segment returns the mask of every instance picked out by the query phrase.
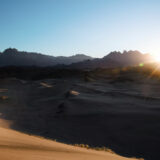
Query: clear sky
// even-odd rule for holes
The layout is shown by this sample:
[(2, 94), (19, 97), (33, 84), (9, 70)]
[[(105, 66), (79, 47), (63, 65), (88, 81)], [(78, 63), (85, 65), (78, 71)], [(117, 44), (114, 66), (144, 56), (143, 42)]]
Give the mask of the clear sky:
[(101, 57), (107, 54), (111, 51), (118, 50), (122, 51), (125, 50), (139, 50), (143, 52), (149, 52), (155, 54), (160, 54), (160, 0), (0, 0), (0, 52), (9, 47), (17, 48), (19, 50), (40, 52), (43, 53), (56, 56), (62, 55), (67, 56), (79, 53), (83, 53), (95, 57)]

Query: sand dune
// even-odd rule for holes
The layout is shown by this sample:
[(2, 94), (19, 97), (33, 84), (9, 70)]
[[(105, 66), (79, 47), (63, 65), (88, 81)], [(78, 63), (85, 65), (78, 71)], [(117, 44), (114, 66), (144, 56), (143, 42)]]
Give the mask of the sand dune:
[[(41, 136), (46, 138), (55, 139), (60, 142), (70, 144), (87, 144), (93, 147), (104, 147), (112, 149), (114, 152), (127, 157), (143, 157), (147, 160), (156, 160), (160, 158), (159, 154), (160, 142), (159, 138), (160, 132), (160, 118), (159, 114), (160, 98), (159, 90), (160, 90), (159, 82), (155, 82), (153, 81), (140, 83), (136, 82), (123, 82), (110, 83), (110, 81), (102, 79), (92, 82), (87, 83), (80, 79), (72, 77), (67, 79), (48, 79), (36, 81), (31, 81), (27, 80), (24, 84), (20, 79), (0, 79), (0, 89), (4, 92), (0, 92), (0, 96), (5, 96), (9, 99), (0, 99), (0, 118), (8, 120), (11, 122), (10, 126), (12, 129), (27, 133)], [(49, 85), (54, 87), (42, 86), (40, 83)]]
[(126, 160), (129, 158), (124, 158), (107, 152), (97, 151), (71, 146), (63, 144), (37, 137), (31, 136), (11, 130), (11, 129), (0, 128), (0, 159), (3, 160), (55, 160), (105, 160)]

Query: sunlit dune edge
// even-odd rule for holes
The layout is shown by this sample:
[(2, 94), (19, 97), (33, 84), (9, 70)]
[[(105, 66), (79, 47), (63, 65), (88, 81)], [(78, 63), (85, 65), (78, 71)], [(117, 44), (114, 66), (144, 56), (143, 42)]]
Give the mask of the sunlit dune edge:
[[(110, 153), (102, 151), (97, 151), (89, 149), (82, 148), (68, 145), (45, 139), (40, 137), (32, 136), (22, 133), (9, 129), (4, 128), (0, 128), (0, 159), (3, 160), (11, 160), (9, 159), (16, 160), (76, 160), (83, 160), (81, 159), (90, 160), (124, 160), (131, 159), (131, 158), (126, 158)], [(134, 158), (133, 157), (132, 160), (134, 160)]]

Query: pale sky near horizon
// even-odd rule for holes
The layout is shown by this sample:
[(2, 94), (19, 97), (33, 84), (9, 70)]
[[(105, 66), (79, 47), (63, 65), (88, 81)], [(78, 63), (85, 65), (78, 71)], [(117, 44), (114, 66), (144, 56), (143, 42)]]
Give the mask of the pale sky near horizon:
[(9, 47), (17, 48), (18, 50), (38, 52), (55, 56), (65, 55), (66, 56), (82, 53), (95, 57), (102, 57), (114, 50), (120, 51), (127, 50), (138, 50), (145, 53), (151, 53), (160, 56), (160, 0), (0, 0), (0, 52)]

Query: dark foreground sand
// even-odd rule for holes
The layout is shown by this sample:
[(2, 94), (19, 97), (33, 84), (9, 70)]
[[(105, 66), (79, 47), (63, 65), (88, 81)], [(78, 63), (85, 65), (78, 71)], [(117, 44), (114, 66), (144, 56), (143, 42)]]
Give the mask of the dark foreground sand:
[[(92, 147), (100, 147), (104, 146), (111, 149), (117, 153), (124, 156), (135, 157), (143, 157), (148, 160), (156, 160), (160, 159), (159, 151), (160, 145), (160, 87), (159, 83), (153, 80), (149, 80), (142, 83), (131, 82), (111, 83), (106, 80), (100, 80), (87, 83), (79, 79), (55, 79), (36, 81), (24, 81), (16, 79), (4, 79), (0, 81), (0, 93), (1, 97), (0, 102), (0, 110), (2, 119), (10, 120), (10, 127), (17, 130), (57, 140), (58, 141), (70, 144), (88, 144)], [(101, 159), (117, 159), (119, 158), (106, 157), (108, 153), (84, 150), (78, 149), (57, 143), (44, 140), (40, 140), (46, 142), (44, 150), (39, 148), (40, 151), (20, 148), (16, 146), (12, 147), (1, 147), (0, 154), (5, 156), (4, 150), (11, 152), (11, 157), (17, 155), (11, 151), (14, 147), (19, 149), (16, 149), (20, 160), (23, 154), (30, 155), (29, 159), (40, 159), (39, 155), (41, 150), (41, 156), (50, 159), (57, 156), (58, 159), (76, 159), (80, 158), (89, 159), (93, 159), (100, 160), (99, 156), (101, 155)], [(34, 141), (41, 143), (38, 138), (36, 138), (24, 135), (25, 142), (35, 148), (31, 145), (35, 145)], [(61, 151), (54, 152), (56, 146), (56, 145), (62, 147), (63, 153), (61, 158)], [(12, 132), (16, 135), (22, 135), (22, 134), (8, 130), (2, 130), (12, 136)], [(72, 152), (71, 158), (66, 152), (67, 148), (65, 146)], [(48, 142), (51, 146), (50, 150), (54, 153), (47, 150)], [(28, 143), (31, 141), (30, 138), (33, 139), (33, 143)], [(14, 139), (10, 138), (10, 141), (14, 142)], [(23, 137), (21, 142), (23, 147)], [(80, 154), (86, 152), (88, 154)], [(94, 152), (94, 156), (90, 155)], [(38, 154), (34, 155), (36, 151)]]

